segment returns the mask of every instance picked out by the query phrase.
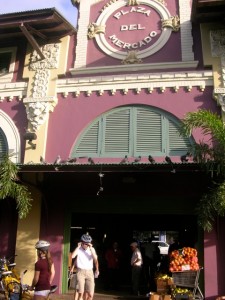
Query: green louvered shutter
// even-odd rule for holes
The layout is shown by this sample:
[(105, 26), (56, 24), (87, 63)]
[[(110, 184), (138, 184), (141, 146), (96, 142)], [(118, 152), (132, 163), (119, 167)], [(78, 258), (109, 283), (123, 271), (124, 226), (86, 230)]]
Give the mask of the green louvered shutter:
[(136, 113), (136, 134), (135, 138), (136, 140), (135, 145), (136, 151), (135, 155), (139, 155), (160, 154), (162, 151), (162, 119), (161, 115), (157, 112), (147, 109), (141, 108), (137, 108)]
[(99, 130), (99, 120), (92, 124), (82, 137), (78, 145), (74, 149), (72, 153), (72, 157), (91, 156), (89, 155), (96, 156), (98, 155), (98, 150)]
[(104, 135), (102, 149), (102, 154), (105, 156), (110, 156), (114, 155), (115, 156), (128, 154), (130, 151), (130, 109), (123, 109), (110, 114), (109, 114), (105, 116), (104, 121), (103, 129)]
[(170, 120), (169, 121), (168, 123), (169, 127), (169, 141), (168, 150), (169, 150), (168, 154), (171, 155), (181, 155), (187, 152), (191, 145), (190, 140), (187, 136), (186, 138), (180, 135), (179, 130), (179, 126), (175, 123)]
[(80, 157), (84, 156), (99, 157), (122, 157), (126, 155), (131, 156), (144, 156), (153, 155), (157, 156), (172, 155), (180, 155), (184, 154), (189, 150), (191, 143), (191, 139), (180, 136), (179, 131), (179, 121), (175, 119), (169, 114), (159, 109), (151, 107), (140, 106), (132, 106), (115, 109), (103, 115), (93, 122), (83, 133), (72, 151), (72, 157)]
[(6, 138), (4, 133), (0, 127), (0, 161), (1, 161), (3, 157), (7, 154), (8, 150), (8, 147)]

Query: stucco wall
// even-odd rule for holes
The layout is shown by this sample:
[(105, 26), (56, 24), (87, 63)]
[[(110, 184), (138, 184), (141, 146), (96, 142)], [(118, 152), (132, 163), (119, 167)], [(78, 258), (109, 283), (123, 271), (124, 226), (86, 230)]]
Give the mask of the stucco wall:
[[(113, 96), (109, 95), (99, 96), (96, 93), (88, 97), (82, 93), (77, 99), (71, 94), (65, 99), (59, 96), (58, 104), (55, 108), (54, 113), (50, 115), (48, 133), (48, 137), (46, 155), (46, 161), (50, 162), (54, 162), (55, 158), (60, 155), (62, 159), (67, 159), (70, 155), (70, 151), (84, 129), (96, 118), (102, 114), (116, 107), (127, 105), (133, 105), (137, 104), (154, 106), (169, 112), (180, 119), (184, 118), (185, 114), (190, 111), (194, 111), (205, 108), (214, 111), (218, 110), (216, 103), (212, 99), (212, 88), (207, 86), (204, 92), (199, 91), (197, 88), (193, 87), (192, 91), (188, 93), (183, 89), (176, 93), (168, 90), (163, 93), (156, 91), (151, 94), (145, 93), (143, 90), (139, 95), (130, 90), (126, 96), (119, 92)], [(201, 138), (198, 131), (198, 135), (194, 135), (196, 139)]]

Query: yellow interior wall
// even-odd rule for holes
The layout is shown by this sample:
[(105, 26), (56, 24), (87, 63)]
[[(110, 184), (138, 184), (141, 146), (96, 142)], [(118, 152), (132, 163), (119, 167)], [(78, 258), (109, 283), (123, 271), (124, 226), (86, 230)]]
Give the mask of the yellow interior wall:
[(32, 206), (31, 210), (26, 218), (18, 221), (17, 235), (16, 244), (16, 248), (15, 252), (17, 256), (15, 260), (16, 262), (16, 266), (19, 273), (23, 272), (27, 269), (27, 273), (24, 276), (23, 283), (31, 284), (34, 273), (34, 264), (36, 261), (37, 257), (36, 255), (35, 244), (39, 239), (40, 228), (41, 206), (41, 195), (39, 191), (29, 186), (29, 190), (31, 191), (32, 195)]
[(204, 49), (203, 54), (203, 60), (204, 66), (212, 66), (213, 72), (214, 87), (221, 87), (222, 82), (221, 81), (221, 61), (220, 57), (213, 57), (211, 53), (210, 36), (210, 31), (224, 29), (224, 25), (223, 27), (222, 24), (203, 23), (202, 25), (201, 23), (201, 31), (202, 45), (202, 49)]

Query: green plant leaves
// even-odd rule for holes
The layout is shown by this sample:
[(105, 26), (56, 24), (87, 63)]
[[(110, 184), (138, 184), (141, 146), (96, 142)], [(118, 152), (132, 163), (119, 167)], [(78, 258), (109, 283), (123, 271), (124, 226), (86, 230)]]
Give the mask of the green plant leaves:
[(181, 128), (181, 134), (185, 136), (190, 136), (193, 130), (199, 128), (201, 129), (204, 136), (207, 136), (207, 143), (201, 141), (198, 143), (194, 144), (190, 152), (193, 156), (196, 162), (202, 165), (206, 172), (211, 174), (212, 180), (212, 185), (208, 191), (201, 198), (197, 207), (198, 219), (199, 225), (205, 230), (210, 231), (213, 229), (213, 225), (217, 217), (225, 215), (225, 131), (224, 124), (220, 116), (207, 110), (201, 110), (194, 112), (189, 112), (183, 120), (183, 124)]
[(31, 194), (28, 190), (28, 189), (20, 180), (18, 176), (19, 168), (8, 158), (10, 157), (5, 157), (0, 165), (0, 199), (4, 199), (8, 197), (10, 197), (16, 200), (19, 218), (25, 218), (28, 214), (31, 208), (31, 203), (32, 201)]

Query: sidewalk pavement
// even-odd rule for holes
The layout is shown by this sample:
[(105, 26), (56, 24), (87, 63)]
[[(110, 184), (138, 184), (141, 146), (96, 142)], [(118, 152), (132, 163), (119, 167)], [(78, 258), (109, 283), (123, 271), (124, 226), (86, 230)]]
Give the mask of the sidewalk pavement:
[[(149, 300), (149, 297), (146, 297), (146, 295), (138, 296), (127, 295), (127, 294), (117, 292), (115, 293), (109, 293), (106, 292), (102, 293), (95, 293), (93, 299), (94, 300)], [(74, 293), (71, 289), (68, 293), (64, 294), (54, 294), (51, 296), (51, 300), (73, 300)]]

